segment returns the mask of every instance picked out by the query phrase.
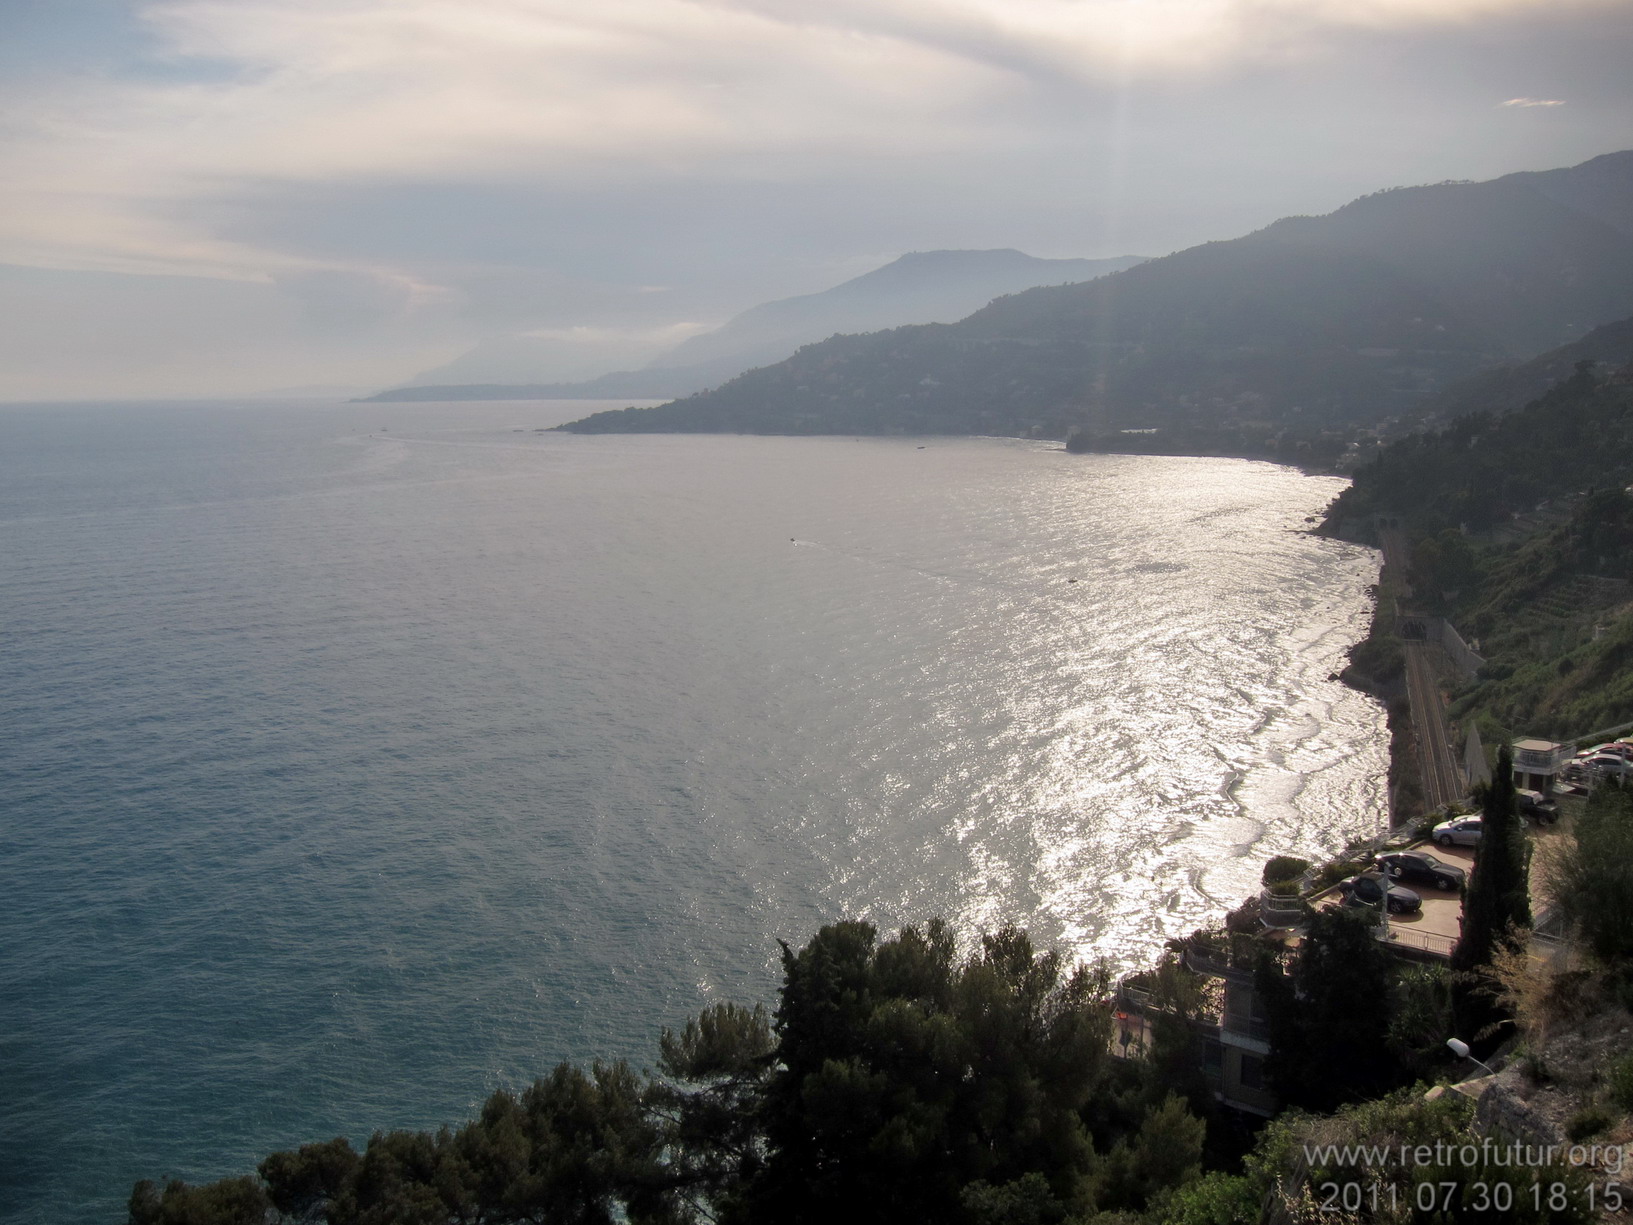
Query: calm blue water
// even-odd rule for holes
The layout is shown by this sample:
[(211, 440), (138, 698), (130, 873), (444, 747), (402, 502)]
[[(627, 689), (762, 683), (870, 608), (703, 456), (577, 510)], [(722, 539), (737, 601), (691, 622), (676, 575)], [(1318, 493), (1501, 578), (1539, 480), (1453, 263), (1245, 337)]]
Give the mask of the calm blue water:
[(329, 1136), (458, 1121), (495, 1086), (527, 1082), (559, 1060), (619, 1055), (650, 1064), (658, 1033), (716, 998), (771, 999), (778, 936), (798, 943), (825, 920), (863, 915), (886, 927), (945, 913), (974, 929), (1014, 920), (1075, 954), (1132, 964), (1252, 891), (1265, 855), (1328, 850), (1380, 822), (1385, 743), (1380, 710), (1327, 679), (1363, 628), (1374, 555), (1301, 533), (1341, 483), (1245, 461), (1068, 456), (1052, 445), (1012, 441), (570, 436), (539, 432), (585, 405), (289, 405), (261, 404), (0, 407), (0, 1101), (0, 1217), (7, 1221), (118, 1221), (135, 1178), (243, 1173), (269, 1150)]

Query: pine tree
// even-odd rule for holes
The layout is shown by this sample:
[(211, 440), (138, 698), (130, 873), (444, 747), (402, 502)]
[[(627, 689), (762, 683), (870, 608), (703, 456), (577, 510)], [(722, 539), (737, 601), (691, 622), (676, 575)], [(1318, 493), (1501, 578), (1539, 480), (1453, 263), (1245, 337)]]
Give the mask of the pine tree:
[(1372, 916), (1337, 907), (1312, 916), (1293, 975), (1287, 976), (1272, 962), (1261, 963), (1254, 980), (1270, 1024), (1272, 1051), (1265, 1068), (1276, 1091), (1291, 1104), (1326, 1112), (1345, 1102), (1384, 1092), (1398, 1082), (1399, 1068), (1387, 1045), (1395, 963), (1377, 938)]

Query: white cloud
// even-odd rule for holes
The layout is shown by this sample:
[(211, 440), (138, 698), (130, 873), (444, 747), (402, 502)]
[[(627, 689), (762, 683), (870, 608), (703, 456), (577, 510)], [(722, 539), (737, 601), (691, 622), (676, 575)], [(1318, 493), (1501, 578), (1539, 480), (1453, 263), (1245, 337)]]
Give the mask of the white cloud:
[(1566, 105), (1563, 100), (1551, 99), (1537, 99), (1525, 97), (1515, 97), (1498, 104), (1503, 107), (1514, 108), (1557, 107)]
[[(323, 321), (336, 336), (442, 333), (443, 349), (548, 323), (563, 334), (535, 337), (585, 352), (602, 343), (572, 327), (641, 329), (731, 314), (757, 301), (825, 287), (866, 268), (840, 264), (867, 251), (880, 263), (911, 247), (1016, 245), (1055, 255), (1160, 251), (1262, 224), (1278, 212), (1332, 207), (1379, 184), (1561, 163), (1535, 149), (1563, 125), (1499, 123), (1489, 100), (1514, 88), (1512, 65), (1488, 54), (1528, 16), (1530, 32), (1564, 30), (1575, 16), (1612, 13), (1603, 29), (1629, 29), (1624, 0), (595, 0), (135, 0), (154, 38), (145, 63), (26, 74), (0, 82), (0, 264), (64, 271), (208, 279), (251, 286), (260, 331), (290, 330), (289, 354)], [(1604, 152), (1627, 112), (1615, 38), (1595, 42), (1601, 86), (1567, 56), (1519, 79), (1539, 94), (1571, 89), (1575, 153)], [(1497, 126), (1533, 140), (1522, 158), (1488, 137)], [(1557, 99), (1515, 98), (1503, 106), (1561, 106)], [(608, 346), (653, 343), (633, 334), (604, 337)]]
[(605, 0), (590, 10), (556, 0), (399, 0), (182, 1), (150, 7), (147, 16), (178, 57), (206, 56), (240, 66), (232, 78), (180, 84), (66, 79), (52, 96), (9, 99), (12, 114), (26, 116), (3, 146), (10, 182), (0, 213), (0, 261), (43, 266), (255, 278), (303, 264), (290, 253), (245, 248), (193, 227), (175, 206), (243, 185), (425, 180), (642, 180), (748, 163), (767, 169), (779, 155), (881, 157), (910, 144), (923, 152), (969, 139), (979, 120), (948, 124), (979, 101), (993, 82), (938, 51), (837, 28), (814, 34), (750, 11), (670, 0)]
[[(7, 203), (0, 210), (0, 260), (40, 266), (260, 278), (310, 265), (301, 254), (228, 242), (187, 218), (187, 201), (259, 184), (442, 180), (648, 183), (668, 176), (805, 175), (812, 164), (930, 156), (1036, 139), (1011, 104), (1032, 86), (1079, 88), (1088, 107), (1136, 73), (1165, 73), (1316, 52), (1331, 31), (1470, 21), (1493, 13), (1537, 9), (1543, 0), (600, 0), (592, 7), (575, 0), (169, 0), (147, 6), (144, 16), (177, 65), (207, 58), (214, 70), (201, 80), (66, 79), (51, 97), (0, 98), (18, 119), (1, 150), (8, 166)], [(353, 264), (346, 271), (391, 276), (401, 271)]]

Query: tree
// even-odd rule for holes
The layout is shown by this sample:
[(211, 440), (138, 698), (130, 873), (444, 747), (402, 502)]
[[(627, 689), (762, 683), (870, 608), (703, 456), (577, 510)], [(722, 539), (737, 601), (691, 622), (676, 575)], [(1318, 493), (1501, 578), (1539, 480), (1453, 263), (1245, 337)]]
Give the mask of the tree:
[(1570, 924), (1579, 932), (1585, 944), (1600, 961), (1610, 965), (1624, 965), (1633, 959), (1633, 793), (1608, 782), (1597, 788), (1574, 826), (1572, 842), (1549, 869), (1552, 894)]
[(1169, 1193), (1199, 1178), (1206, 1124), (1191, 1114), (1182, 1098), (1171, 1094), (1156, 1108), (1147, 1113), (1135, 1136), (1118, 1142), (1100, 1164), (1095, 1176), (1094, 1206), (1103, 1211), (1143, 1210), (1160, 1194)]
[(1047, 1179), (1035, 1172), (996, 1187), (982, 1180), (966, 1186), (961, 1195), (961, 1203), (967, 1219), (973, 1225), (1059, 1225), (1065, 1218), (1065, 1209), (1052, 1193)]
[(1455, 528), (1445, 528), (1438, 535), (1422, 538), (1414, 543), (1412, 551), (1412, 580), (1414, 589), (1420, 597), (1442, 608), (1451, 595), (1472, 585), (1479, 579), (1478, 561), (1473, 548), (1464, 535)]
[(654, 1087), (650, 1099), (654, 1112), (666, 1123), (665, 1144), (668, 1168), (693, 1215), (716, 1219), (732, 1210), (736, 1198), (762, 1169), (767, 1149), (758, 1114), (775, 1058), (769, 1019), (763, 1007), (746, 1008), (726, 1002), (707, 1009), (678, 1033), (665, 1029), (661, 1035), (659, 1067), (665, 1079)]
[(565, 1063), (518, 1095), (501, 1090), (488, 1097), (478, 1117), (453, 1131), (376, 1133), (330, 1205), (327, 1218), (336, 1225), (440, 1225), (447, 1221), (526, 1222), (547, 1220), (560, 1225), (612, 1225), (614, 1221), (657, 1222), (673, 1219), (671, 1184), (661, 1162), (660, 1130), (646, 1105), (647, 1083), (623, 1063), (595, 1064), (589, 1073)]
[(1203, 1043), (1195, 1022), (1205, 1006), (1201, 977), (1184, 966), (1182, 959), (1173, 952), (1166, 952), (1151, 976), (1152, 1008), (1145, 1017), (1152, 1039), (1143, 1067), (1148, 1072), (1144, 1106), (1157, 1107), (1169, 1094), (1176, 1093), (1184, 1099), (1192, 1112), (1202, 1116), (1212, 1112), (1213, 1095), (1203, 1070)]
[(263, 1225), (270, 1206), (264, 1190), (252, 1177), (236, 1177), (194, 1188), (179, 1180), (170, 1180), (161, 1191), (151, 1180), (142, 1180), (135, 1185), (128, 1205), (130, 1225)]
[[(779, 1067), (767, 1091), (765, 1115), (770, 1154), (763, 1174), (749, 1192), (745, 1219), (786, 1222), (965, 1221), (978, 1205), (989, 1217), (1004, 1205), (1046, 1218), (1071, 1201), (1093, 1162), (1093, 1150), (1079, 1112), (1093, 1090), (1110, 1044), (1110, 1013), (1104, 1002), (1106, 978), (1082, 968), (1067, 974), (1057, 953), (1037, 953), (1024, 933), (1012, 928), (984, 937), (979, 952), (958, 965), (951, 931), (934, 921), (880, 945), (870, 924), (848, 923), (826, 927), (799, 953), (784, 949), (785, 984), (776, 1017)], [(1039, 1203), (1037, 1182), (1019, 1183), (1030, 1174), (1041, 1175), (1052, 1201)]]
[(1164, 1218), (1165, 1225), (1257, 1225), (1261, 1216), (1263, 1194), (1248, 1175), (1233, 1175), (1217, 1169), (1174, 1193), (1165, 1205)]
[(1398, 977), (1387, 1032), (1389, 1049), (1408, 1075), (1416, 1078), (1429, 1077), (1446, 1059), (1445, 1041), (1453, 1027), (1453, 997), (1451, 977), (1443, 965), (1419, 965), (1402, 972)]
[(773, 1023), (763, 1009), (718, 1004), (660, 1041), (659, 1079), (635, 1074), (626, 1064), (561, 1065), (521, 1094), (498, 1091), (460, 1128), (375, 1134), (360, 1154), (344, 1138), (271, 1155), (260, 1166), (261, 1181), (241, 1177), (203, 1186), (138, 1184), (130, 1200), (131, 1225), (265, 1225), (272, 1219), (312, 1225), (691, 1225), (696, 1221), (864, 1224), (920, 1220), (957, 1225), (1055, 1225), (1097, 1208), (1145, 1210), (1156, 1189), (1196, 1177), (1204, 1126), (1176, 1095), (1153, 1100), (1152, 1069), (1122, 1063), (1130, 1107), (1104, 1137), (1105, 1157), (1097, 1156), (1085, 1116), (1106, 1090), (1112, 1022), (1105, 970), (1070, 969), (1013, 927), (988, 936), (962, 961), (948, 925), (934, 921), (883, 942), (865, 922), (826, 926), (800, 951), (784, 947), (785, 981)]
[(1321, 1111), (1387, 1090), (1399, 1082), (1400, 1072), (1387, 1044), (1394, 970), (1391, 955), (1376, 940), (1372, 915), (1345, 909), (1317, 910), (1305, 935), (1293, 974), (1285, 976), (1276, 964), (1266, 960), (1256, 972), (1255, 987), (1263, 1000), (1270, 1026), (1272, 1050), (1265, 1069), (1278, 1094), (1290, 1103)]
[(272, 1204), (284, 1216), (302, 1218), (324, 1214), (355, 1177), (361, 1159), (346, 1139), (337, 1138), (326, 1143), (302, 1145), (297, 1151), (277, 1151), (260, 1163), (259, 1172), (267, 1186)]
[(1475, 849), (1472, 879), (1465, 892), (1461, 935), (1450, 964), (1457, 973), (1454, 1005), (1458, 1029), (1471, 1039), (1500, 1018), (1500, 1012), (1477, 971), (1490, 965), (1501, 942), (1530, 925), (1528, 846), (1516, 805), (1511, 749), (1505, 744), (1499, 751), (1494, 777), (1481, 795), (1482, 835)]

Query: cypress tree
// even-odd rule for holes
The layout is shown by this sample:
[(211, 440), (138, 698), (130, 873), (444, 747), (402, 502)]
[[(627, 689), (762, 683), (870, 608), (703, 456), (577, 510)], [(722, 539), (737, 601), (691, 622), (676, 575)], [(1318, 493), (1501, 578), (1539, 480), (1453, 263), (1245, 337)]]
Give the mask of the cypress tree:
[(1528, 882), (1529, 850), (1517, 808), (1511, 750), (1506, 744), (1499, 751), (1494, 777), (1482, 796), (1482, 836), (1475, 848), (1473, 874), (1464, 896), (1461, 937), (1452, 957), (1452, 968), (1459, 973), (1456, 1007), (1459, 1029), (1472, 1035), (1499, 1018), (1490, 997), (1483, 995), (1475, 971), (1490, 964), (1499, 943), (1531, 923)]
[(1510, 928), (1529, 927), (1528, 849), (1516, 804), (1511, 749), (1505, 745), (1500, 749), (1494, 778), (1482, 797), (1482, 836), (1474, 851), (1474, 869), (1463, 907), (1462, 934), (1453, 961), (1454, 969), (1465, 971), (1490, 963), (1496, 945)]

